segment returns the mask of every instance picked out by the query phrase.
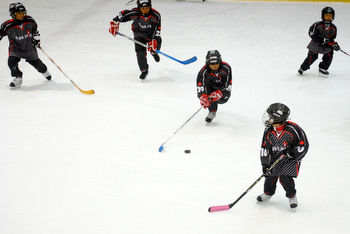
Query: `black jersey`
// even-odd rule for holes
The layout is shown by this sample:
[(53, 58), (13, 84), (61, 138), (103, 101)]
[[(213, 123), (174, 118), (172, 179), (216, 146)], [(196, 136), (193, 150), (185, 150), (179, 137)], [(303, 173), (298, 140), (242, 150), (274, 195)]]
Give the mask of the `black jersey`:
[(312, 40), (308, 46), (308, 49), (316, 53), (320, 53), (325, 54), (331, 52), (333, 49), (328, 45), (328, 41), (329, 42), (333, 43), (337, 35), (337, 30), (336, 26), (332, 23), (328, 24), (326, 24), (322, 21), (318, 21), (313, 24), (309, 29), (309, 36), (310, 36)]
[(133, 21), (132, 25), (132, 29), (135, 37), (139, 37), (144, 38), (148, 40), (156, 39), (161, 37), (161, 16), (159, 12), (152, 8), (151, 8), (149, 13), (147, 17), (142, 15), (138, 8), (134, 8), (131, 10), (125, 10), (120, 12), (113, 20), (118, 22), (122, 22)]
[(286, 175), (287, 176), (297, 177), (299, 170), (301, 159), (303, 159), (306, 154), (308, 150), (309, 146), (308, 140), (303, 130), (296, 124), (292, 122), (288, 121), (285, 125), (284, 129), (279, 135), (275, 130), (273, 126), (269, 127), (265, 129), (261, 147), (260, 159), (263, 166), (271, 166), (278, 157), (280, 152), (288, 147), (291, 155), (295, 158), (293, 159), (288, 159), (279, 163), (272, 170), (272, 176)]
[(23, 21), (17, 21), (12, 19), (5, 22), (1, 25), (0, 32), (0, 38), (7, 36), (10, 42), (9, 47), (9, 56), (11, 56), (28, 59), (29, 60), (34, 60), (38, 59), (38, 57), (34, 42), (33, 41), (33, 35), (38, 33), (37, 29), (37, 25), (34, 19), (30, 16), (25, 16)]
[(223, 98), (229, 98), (231, 94), (232, 84), (232, 71), (230, 65), (224, 62), (222, 62), (218, 71), (212, 71), (208, 65), (203, 66), (203, 67), (200, 71), (197, 76), (197, 95), (199, 99), (201, 95), (205, 94), (209, 95), (213, 92), (219, 90), (223, 93)]

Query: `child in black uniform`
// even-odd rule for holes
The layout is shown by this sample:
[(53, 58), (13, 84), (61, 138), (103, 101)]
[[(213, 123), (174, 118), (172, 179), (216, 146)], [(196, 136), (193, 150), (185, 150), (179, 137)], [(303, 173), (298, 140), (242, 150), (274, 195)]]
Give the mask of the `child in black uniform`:
[(1, 25), (0, 32), (0, 41), (4, 36), (8, 36), (10, 44), (9, 45), (9, 52), (8, 65), (11, 71), (11, 76), (14, 77), (12, 82), (10, 84), (10, 88), (18, 88), (21, 86), (23, 73), (19, 69), (18, 64), (21, 59), (25, 59), (30, 64), (48, 80), (51, 80), (51, 75), (48, 71), (46, 66), (39, 58), (37, 52), (36, 47), (40, 47), (40, 34), (37, 29), (37, 25), (34, 19), (26, 14), (26, 10), (22, 3), (11, 3), (9, 9), (10, 14), (12, 19), (5, 22)]
[(333, 58), (334, 50), (338, 51), (340, 48), (337, 42), (333, 41), (336, 37), (337, 33), (337, 27), (331, 22), (334, 20), (335, 12), (333, 8), (329, 7), (324, 7), (321, 13), (321, 17), (322, 21), (318, 21), (311, 26), (309, 30), (309, 35), (312, 39), (310, 43), (307, 47), (309, 50), (307, 57), (304, 61), (300, 67), (298, 71), (298, 75), (302, 75), (304, 71), (308, 70), (313, 63), (318, 57), (318, 54), (323, 54), (322, 60), (319, 65), (319, 75), (327, 78), (329, 74), (328, 69), (330, 66)]

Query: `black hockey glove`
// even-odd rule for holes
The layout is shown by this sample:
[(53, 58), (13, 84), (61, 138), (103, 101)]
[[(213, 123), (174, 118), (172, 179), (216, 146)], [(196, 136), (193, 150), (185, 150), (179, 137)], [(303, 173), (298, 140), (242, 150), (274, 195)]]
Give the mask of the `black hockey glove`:
[(337, 42), (333, 42), (331, 45), (333, 49), (333, 50), (337, 51), (341, 48), (340, 47)]
[(262, 170), (265, 177), (267, 176), (271, 176), (272, 172), (267, 170), (269, 167), (267, 165), (263, 165)]
[(289, 147), (280, 152), (279, 156), (284, 155), (285, 155), (287, 159), (295, 159), (295, 157), (293, 153), (291, 151)]

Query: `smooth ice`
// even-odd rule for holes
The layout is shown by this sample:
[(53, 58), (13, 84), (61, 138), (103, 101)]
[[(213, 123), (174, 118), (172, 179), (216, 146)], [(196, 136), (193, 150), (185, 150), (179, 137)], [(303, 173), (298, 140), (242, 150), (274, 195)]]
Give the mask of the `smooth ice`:
[[(7, 66), (8, 40), (4, 37), (0, 44), (0, 234), (26, 234), (165, 233), (347, 233), (349, 229), (350, 127), (350, 65), (350, 57), (336, 51), (328, 79), (318, 77), (318, 60), (301, 78), (295, 75), (307, 53), (306, 46), (310, 40), (307, 31), (313, 22), (320, 20), (320, 10), (328, 4), (336, 10), (335, 23), (338, 28), (337, 42), (344, 51), (350, 53), (350, 4), (334, 3), (284, 3), (213, 1), (153, 1), (153, 5), (162, 15), (162, 51), (183, 61), (196, 55), (199, 61), (185, 66), (163, 56), (158, 64), (149, 55), (150, 75), (140, 83), (133, 43), (119, 36), (113, 37), (108, 32), (109, 22), (120, 10), (129, 9), (135, 5), (125, 6), (127, 0), (23, 0), (28, 13), (37, 21), (42, 38), (42, 48), (82, 90), (95, 89), (96, 95), (82, 95), (40, 50), (39, 56), (47, 65), (53, 77), (52, 81), (47, 81), (25, 61), (20, 62), (20, 69), (24, 72), (22, 88), (15, 90), (9, 90), (10, 72)], [(264, 111), (272, 102), (283, 102), (291, 108), (291, 118), (305, 130), (310, 142), (310, 151), (302, 162), (300, 176), (295, 180), (299, 205), (295, 213), (290, 210), (288, 201), (280, 184), (274, 197), (267, 204), (258, 204), (255, 199), (263, 190), (262, 180), (229, 211), (211, 213), (207, 211), (210, 206), (226, 205), (234, 201), (261, 175), (259, 152), (264, 128), (260, 119)], [(218, 115), (210, 125), (204, 122), (208, 110), (202, 110), (164, 145), (163, 153), (157, 150), (200, 106), (196, 93), (196, 75), (204, 64), (206, 52), (212, 49), (220, 50), (224, 61), (232, 66), (234, 72), (232, 96), (227, 104), (219, 106)], [(8, 12), (9, 0), (0, 1), (0, 22), (10, 19)], [(120, 28), (121, 32), (131, 36), (130, 23), (123, 23)], [(183, 153), (190, 148), (191, 154)]]

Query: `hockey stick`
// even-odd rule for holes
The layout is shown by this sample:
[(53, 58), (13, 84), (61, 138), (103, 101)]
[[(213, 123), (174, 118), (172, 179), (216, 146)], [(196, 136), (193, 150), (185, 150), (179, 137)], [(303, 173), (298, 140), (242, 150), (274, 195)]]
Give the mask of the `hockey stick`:
[(349, 54), (344, 51), (340, 49), (340, 51), (349, 56), (350, 56), (350, 54)]
[[(158, 53), (161, 54), (166, 57), (167, 57), (184, 65), (185, 65), (195, 62), (197, 59), (197, 57), (195, 56), (187, 60), (183, 61), (177, 59), (173, 57), (158, 50), (154, 50)], [(126, 38), (132, 41), (137, 44), (142, 46), (146, 48), (148, 48), (148, 45), (142, 43), (130, 37), (119, 32), (117, 32), (117, 34)]]
[[(236, 201), (227, 205), (219, 206), (215, 206), (209, 207), (208, 211), (211, 212), (223, 211), (231, 209), (236, 203), (252, 189), (265, 175), (267, 173), (263, 174), (246, 190)], [(269, 167), (266, 172), (268, 172), (278, 164), (285, 156), (286, 155), (282, 155)]]
[(168, 138), (159, 148), (159, 152), (162, 152), (163, 148), (163, 147), (176, 133), (194, 117), (202, 108), (203, 107), (200, 107), (185, 123), (177, 130), (176, 131), (173, 135)]
[(76, 85), (74, 81), (69, 78), (63, 71), (54, 61), (41, 47), (38, 47), (50, 60), (62, 73), (66, 76), (77, 89), (79, 89), (79, 91), (85, 94), (89, 94), (90, 95), (95, 93), (94, 90), (86, 90), (86, 91), (81, 89)]

